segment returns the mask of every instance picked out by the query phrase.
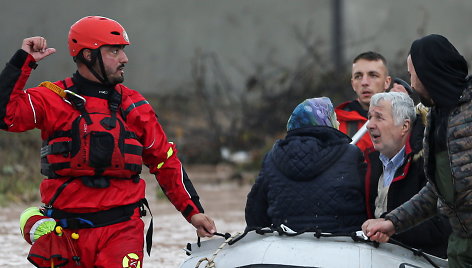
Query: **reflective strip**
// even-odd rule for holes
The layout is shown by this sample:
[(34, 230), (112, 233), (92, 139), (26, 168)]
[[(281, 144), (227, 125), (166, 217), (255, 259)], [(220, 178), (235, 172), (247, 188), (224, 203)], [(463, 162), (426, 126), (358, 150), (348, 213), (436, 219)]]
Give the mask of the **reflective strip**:
[(173, 150), (171, 146), (167, 152), (167, 158), (170, 158), (173, 154)]
[(154, 145), (155, 141), (155, 138), (153, 141), (149, 146), (145, 147), (145, 149), (149, 149), (150, 148)]
[(184, 180), (184, 173), (182, 165), (181, 166), (181, 182), (184, 189), (187, 194), (188, 194), (189, 198), (191, 198), (191, 194), (188, 191), (185, 185)]
[[(167, 152), (167, 159), (171, 157), (173, 154), (173, 150), (171, 146)], [(164, 164), (164, 162), (162, 162), (158, 164), (157, 167), (159, 170)]]
[(26, 93), (28, 96), (29, 101), (32, 109), (34, 118), (34, 122), (35, 124), (37, 123), (35, 110), (32, 102), (30, 94)]
[(56, 221), (54, 219), (50, 218), (44, 218), (40, 220), (39, 220), (36, 222), (34, 224), (31, 228), (29, 234), (30, 232), (30, 240), (33, 244), (39, 237), (41, 236), (39, 236), (35, 238), (35, 233), (38, 227), (42, 224), (46, 222), (54, 222), (55, 225)]
[(149, 104), (150, 103), (146, 100), (143, 100), (135, 103), (133, 103), (125, 110), (123, 112), (124, 117), (128, 117), (126, 116), (135, 108), (145, 104)]

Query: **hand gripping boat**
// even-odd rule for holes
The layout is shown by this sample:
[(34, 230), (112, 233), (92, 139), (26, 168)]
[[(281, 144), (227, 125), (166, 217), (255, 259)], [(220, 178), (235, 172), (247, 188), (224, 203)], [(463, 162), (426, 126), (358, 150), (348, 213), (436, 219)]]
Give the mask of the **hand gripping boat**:
[(188, 244), (185, 250), (189, 256), (180, 267), (185, 268), (206, 268), (210, 267), (223, 268), (237, 267), (244, 268), (306, 268), (316, 267), (333, 268), (350, 267), (369, 268), (386, 267), (390, 268), (433, 267), (448, 267), (447, 260), (436, 257), (406, 246), (389, 243), (378, 244), (365, 239), (361, 232), (357, 232), (350, 235), (338, 235), (316, 232), (297, 233), (292, 231), (267, 229), (266, 228), (231, 236), (227, 233), (225, 238), (212, 239), (192, 244)]

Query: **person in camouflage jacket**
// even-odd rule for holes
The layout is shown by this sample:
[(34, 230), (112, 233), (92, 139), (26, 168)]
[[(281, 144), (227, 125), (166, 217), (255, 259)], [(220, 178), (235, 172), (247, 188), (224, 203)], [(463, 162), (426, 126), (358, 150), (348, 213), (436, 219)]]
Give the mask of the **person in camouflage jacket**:
[(443, 36), (433, 34), (424, 37), (413, 42), (407, 61), (413, 87), (420, 96), (422, 103), (431, 108), (427, 118), (427, 126), (423, 143), (424, 147), (425, 171), (428, 182), (420, 192), (405, 203), (385, 216), (385, 219), (368, 220), (363, 225), (362, 229), (371, 240), (385, 242), (396, 232), (402, 232), (439, 213), (448, 217), (453, 231), (449, 238), (448, 257), (449, 267), (472, 267), (472, 91), (472, 87), (467, 87), (467, 63), (450, 42)]

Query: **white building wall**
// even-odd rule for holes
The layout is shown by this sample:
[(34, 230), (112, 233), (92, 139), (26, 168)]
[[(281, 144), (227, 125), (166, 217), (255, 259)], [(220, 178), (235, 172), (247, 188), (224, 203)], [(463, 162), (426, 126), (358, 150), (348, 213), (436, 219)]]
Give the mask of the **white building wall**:
[[(50, 46), (56, 48), (58, 52), (43, 62), (33, 75), (28, 85), (32, 86), (43, 80), (59, 80), (75, 71), (75, 67), (67, 53), (66, 36), (71, 24), (85, 15), (101, 15), (116, 19), (127, 29), (132, 45), (127, 50), (130, 61), (126, 70), (126, 85), (148, 93), (178, 86), (191, 80), (191, 61), (197, 50), (217, 54), (225, 70), (235, 86), (242, 85), (246, 76), (253, 72), (255, 64), (272, 62), (287, 66), (294, 64), (303, 53), (303, 48), (294, 36), (294, 28), (301, 29), (311, 41), (316, 40), (322, 41), (317, 49), (326, 55), (330, 56), (331, 28), (330, 0), (126, 0), (83, 0), (77, 1), (59, 0), (37, 1), (20, 1), (0, 0), (0, 46), (2, 50), (0, 61), (6, 62), (25, 36), (42, 35), (48, 38)], [(359, 53), (368, 50), (376, 50), (384, 54), (390, 61), (405, 57), (411, 42), (422, 34), (439, 33), (446, 35), (467, 58), (470, 63), (472, 51), (472, 35), (469, 30), (472, 20), (472, 0), (345, 0), (346, 63)]]

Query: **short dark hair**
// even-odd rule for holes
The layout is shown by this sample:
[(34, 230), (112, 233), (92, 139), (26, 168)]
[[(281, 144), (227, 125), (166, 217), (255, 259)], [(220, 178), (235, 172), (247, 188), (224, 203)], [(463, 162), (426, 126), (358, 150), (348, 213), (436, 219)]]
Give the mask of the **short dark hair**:
[(385, 58), (380, 54), (376, 52), (370, 51), (366, 51), (368, 52), (364, 52), (355, 57), (352, 63), (356, 63), (358, 60), (362, 59), (370, 61), (376, 61), (380, 60), (385, 64), (383, 65), (387, 66), (387, 62)]

